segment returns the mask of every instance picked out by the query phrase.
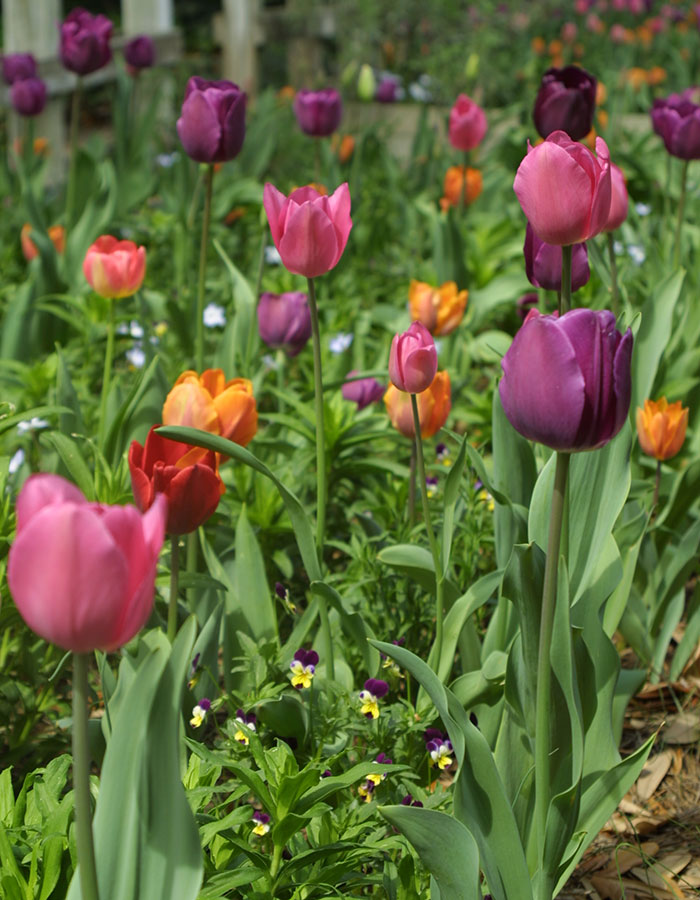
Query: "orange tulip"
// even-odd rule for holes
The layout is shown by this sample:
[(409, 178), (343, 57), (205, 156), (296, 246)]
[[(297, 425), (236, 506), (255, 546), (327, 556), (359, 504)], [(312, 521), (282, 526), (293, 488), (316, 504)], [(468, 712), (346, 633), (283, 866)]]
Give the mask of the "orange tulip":
[[(26, 223), (22, 228), (20, 237), (22, 250), (24, 257), (28, 262), (38, 256), (39, 251), (30, 237), (32, 227), (30, 223)], [(63, 254), (65, 247), (65, 230), (63, 226), (59, 225), (53, 225), (48, 230), (48, 235), (52, 242), (58, 254)]]
[(435, 336), (443, 336), (452, 332), (460, 323), (464, 314), (468, 296), (468, 290), (457, 291), (457, 284), (453, 281), (446, 282), (438, 288), (414, 279), (410, 282), (409, 293), (409, 301), (411, 320), (420, 322)]
[[(448, 371), (438, 371), (431, 385), (424, 391), (416, 395), (421, 426), (421, 435), (425, 438), (432, 437), (444, 425), (451, 408), (451, 389)], [(415, 437), (410, 394), (399, 390), (391, 383), (384, 396), (384, 400), (392, 425), (406, 437)]]
[(222, 369), (208, 369), (199, 376), (196, 372), (189, 370), (181, 374), (165, 400), (162, 416), (164, 424), (198, 428), (221, 436), (245, 447), (257, 432), (257, 410), (251, 382), (243, 378), (236, 378), (226, 382)]
[(465, 166), (450, 166), (445, 174), (443, 190), (444, 194), (440, 201), (441, 208), (445, 210), (451, 206), (458, 206), (464, 197), (464, 204), (469, 205), (479, 197), (483, 188), (483, 179), (480, 170), (468, 167), (466, 169), (466, 191), (464, 186), (465, 176)]
[(685, 439), (688, 417), (688, 408), (683, 408), (680, 401), (669, 404), (664, 396), (659, 401), (653, 401), (648, 399), (644, 401), (644, 408), (637, 408), (636, 417), (636, 425), (640, 445), (644, 453), (658, 460), (667, 460), (678, 453)]

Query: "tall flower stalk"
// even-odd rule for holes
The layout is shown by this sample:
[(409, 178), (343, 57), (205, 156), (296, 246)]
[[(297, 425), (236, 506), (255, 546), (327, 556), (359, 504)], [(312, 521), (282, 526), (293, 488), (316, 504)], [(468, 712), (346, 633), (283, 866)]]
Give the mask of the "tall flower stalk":
[(196, 315), (196, 328), (195, 351), (196, 371), (201, 372), (204, 367), (204, 323), (203, 319), (205, 290), (206, 262), (211, 216), (211, 206), (213, 187), (214, 165), (210, 163), (207, 167), (205, 178), (205, 197), (200, 246)]
[(73, 697), (72, 701), (73, 721), (72, 737), (73, 775), (75, 806), (75, 831), (82, 900), (99, 900), (99, 896), (93, 838), (90, 796), (90, 764), (88, 734), (88, 653), (73, 653)]

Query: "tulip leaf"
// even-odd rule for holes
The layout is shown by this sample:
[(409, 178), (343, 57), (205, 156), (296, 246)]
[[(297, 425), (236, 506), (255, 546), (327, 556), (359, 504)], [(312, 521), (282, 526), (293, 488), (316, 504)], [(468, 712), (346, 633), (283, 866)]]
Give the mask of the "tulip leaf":
[(444, 495), (444, 508), (442, 538), (442, 578), (446, 576), (449, 568), (451, 547), (453, 535), (455, 506), (458, 498), (464, 469), (467, 441), (466, 434), (462, 440), (458, 455), (450, 470), (446, 481)]
[(40, 442), (51, 446), (57, 451), (71, 478), (84, 495), (88, 501), (95, 501), (95, 489), (93, 476), (76, 442), (71, 438), (57, 431), (46, 431), (41, 434)]
[[(377, 554), (377, 559), (381, 562), (397, 569), (417, 582), (426, 590), (434, 594), (436, 589), (435, 570), (432, 554), (428, 549), (410, 544), (400, 544), (384, 548)], [(461, 595), (455, 583), (449, 579), (444, 579), (445, 600), (448, 607)]]
[(267, 581), (264, 562), (259, 544), (247, 517), (246, 506), (242, 505), (236, 527), (235, 542), (235, 552), (234, 586), (239, 603), (250, 628), (250, 634), (256, 640), (278, 639), (278, 627), (275, 607)]
[(367, 642), (376, 637), (362, 615), (350, 612), (346, 609), (341, 595), (330, 586), (322, 582), (311, 582), (311, 594), (325, 599), (339, 614), (343, 631), (354, 640), (362, 656), (365, 667), (369, 675), (373, 676), (379, 667), (380, 660), (378, 652)]
[(21, 422), (29, 419), (68, 413), (72, 412), (68, 407), (60, 406), (40, 406), (7, 416), (7, 415), (0, 417), (0, 435), (11, 429)]
[(256, 316), (256, 299), (249, 283), (230, 258), (219, 241), (214, 238), (213, 245), (223, 261), (230, 277), (235, 305), (235, 312), (225, 327), (224, 338), (220, 345), (218, 361), (222, 363), (223, 369), (235, 362), (235, 371), (246, 373), (250, 371), (251, 361), (257, 337)]

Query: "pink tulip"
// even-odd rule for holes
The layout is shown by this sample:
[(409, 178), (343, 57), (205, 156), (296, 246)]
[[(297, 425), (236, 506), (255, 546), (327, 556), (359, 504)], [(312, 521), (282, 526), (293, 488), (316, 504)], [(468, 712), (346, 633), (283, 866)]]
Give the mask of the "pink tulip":
[(391, 346), (389, 364), (389, 376), (396, 389), (410, 393), (420, 393), (430, 387), (437, 372), (437, 352), (433, 338), (427, 328), (418, 322), (414, 322), (405, 333), (395, 335)]
[(465, 94), (460, 94), (451, 109), (449, 121), (449, 139), (452, 146), (465, 152), (475, 148), (482, 141), (487, 129), (487, 121), (483, 109)]
[(274, 243), (285, 266), (290, 272), (312, 278), (326, 273), (336, 266), (344, 251), (352, 225), (350, 214), (351, 203), (348, 183), (341, 184), (330, 197), (322, 195), (310, 186), (298, 188), (287, 197), (271, 184), (267, 183), (264, 188), (263, 201)]
[(134, 294), (140, 287), (145, 277), (146, 261), (146, 252), (144, 246), (138, 247), (131, 241), (121, 241), (110, 235), (103, 235), (89, 247), (83, 262), (83, 271), (86, 279), (96, 292), (106, 298), (122, 298)]
[(98, 649), (112, 651), (127, 643), (145, 624), (152, 610), (157, 560), (163, 541), (168, 509), (166, 497), (159, 496), (144, 516), (133, 506), (109, 506), (88, 502), (76, 487), (56, 475), (38, 474), (30, 477), (23, 486), (17, 501), (17, 534), (9, 552), (8, 581), (16, 606), (26, 623), (40, 636), (66, 650), (82, 653)]
[(597, 157), (582, 144), (571, 140), (565, 132), (555, 131), (534, 148), (528, 145), (528, 153), (519, 166), (514, 183), (514, 189), (524, 213), (538, 237), (546, 243), (563, 246), (585, 241), (606, 229), (611, 203), (611, 179), (608, 147), (603, 139), (596, 138)]
[(611, 163), (611, 202), (608, 220), (604, 230), (607, 232), (615, 230), (626, 220), (628, 211), (628, 195), (624, 175), (617, 165)]

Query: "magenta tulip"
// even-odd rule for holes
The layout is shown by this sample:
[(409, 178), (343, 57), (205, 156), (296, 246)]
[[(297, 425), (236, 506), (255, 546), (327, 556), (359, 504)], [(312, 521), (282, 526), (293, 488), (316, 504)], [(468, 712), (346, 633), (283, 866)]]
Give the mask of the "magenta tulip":
[(582, 144), (571, 140), (565, 132), (557, 131), (536, 147), (528, 146), (528, 153), (519, 166), (514, 183), (514, 189), (522, 208), (536, 235), (544, 242), (561, 246), (583, 242), (603, 231), (607, 224), (611, 202), (611, 178), (608, 148), (604, 140), (596, 138), (597, 157)]
[(5, 81), (8, 85), (12, 85), (17, 81), (37, 77), (37, 68), (35, 59), (33, 55), (29, 53), (15, 53), (3, 55), (2, 62), (3, 76)]
[(341, 184), (330, 197), (322, 195), (310, 186), (298, 188), (287, 197), (271, 184), (267, 183), (264, 188), (263, 201), (274, 243), (285, 266), (290, 272), (312, 278), (326, 273), (336, 266), (344, 251), (352, 225), (350, 214), (351, 203), (348, 183)]
[(651, 116), (654, 131), (662, 137), (668, 154), (687, 160), (700, 158), (700, 106), (696, 101), (697, 89), (689, 88), (679, 94), (673, 94), (666, 98), (658, 98), (654, 100)]
[(591, 131), (596, 102), (597, 80), (583, 68), (571, 65), (563, 68), (552, 67), (544, 73), (536, 99), (533, 114), (534, 123), (539, 134), (546, 139), (554, 131), (564, 131), (574, 140), (581, 140)]
[(451, 109), (449, 121), (449, 141), (454, 148), (463, 151), (473, 150), (482, 140), (487, 130), (487, 121), (483, 109), (465, 94), (460, 94)]
[(392, 342), (389, 361), (389, 375), (392, 382), (397, 389), (405, 392), (418, 394), (426, 390), (432, 383), (437, 371), (437, 352), (434, 340), (427, 328), (418, 322), (414, 322), (406, 332), (395, 335)]
[(124, 55), (126, 64), (133, 71), (138, 72), (139, 70), (153, 66), (155, 59), (155, 46), (153, 41), (148, 35), (140, 35), (129, 40), (124, 48)]
[(88, 502), (75, 486), (54, 474), (32, 475), (24, 484), (17, 501), (17, 534), (9, 552), (8, 583), (17, 608), (29, 627), (46, 640), (66, 650), (83, 653), (98, 649), (113, 651), (128, 642), (145, 624), (152, 610), (158, 556), (163, 542), (167, 511), (166, 497), (158, 497), (149, 511), (143, 515), (133, 506), (109, 506)]
[(241, 150), (245, 135), (246, 95), (237, 85), (229, 81), (209, 81), (194, 75), (187, 83), (181, 114), (176, 124), (178, 135), (187, 154), (196, 161), (206, 163), (224, 162), (233, 159)]
[(31, 77), (13, 82), (10, 91), (10, 98), (14, 109), (21, 115), (28, 117), (36, 116), (43, 111), (46, 103), (47, 90), (44, 81), (36, 77)]
[[(370, 377), (348, 381), (343, 384), (341, 391), (342, 395), (345, 400), (351, 401), (357, 404), (358, 411), (363, 409), (372, 403), (377, 402), (383, 398), (386, 388), (374, 378)], [(357, 373), (353, 370), (347, 374), (351, 376)]]
[(609, 232), (618, 228), (627, 219), (629, 200), (624, 175), (617, 165), (611, 163), (611, 202), (608, 220), (604, 230)]
[(284, 293), (279, 295), (267, 292), (261, 294), (257, 309), (258, 325), (260, 337), (267, 345), (275, 349), (284, 349), (288, 357), (294, 357), (304, 348), (312, 333), (311, 315), (308, 303), (308, 297), (306, 293), (298, 291)]
[[(526, 273), (528, 279), (532, 285), (550, 290), (561, 290), (562, 264), (562, 247), (546, 243), (540, 240), (528, 222), (523, 250), (525, 259)], [(588, 282), (590, 275), (588, 260), (588, 252), (585, 243), (574, 244), (572, 250), (571, 290), (576, 291)]]
[(79, 75), (86, 75), (105, 66), (113, 58), (109, 42), (114, 24), (104, 15), (94, 15), (81, 7), (72, 10), (60, 25), (60, 57), (65, 68)]
[(342, 116), (342, 102), (339, 92), (331, 87), (319, 91), (301, 90), (297, 92), (293, 103), (294, 112), (301, 130), (308, 135), (316, 137), (323, 137), (331, 135), (339, 127)]
[(505, 414), (515, 429), (525, 437), (562, 452), (572, 452), (601, 448), (619, 432), (628, 414), (631, 394), (630, 364), (633, 342), (631, 330), (622, 335), (616, 329), (612, 312), (578, 308), (562, 316), (544, 315), (533, 309), (528, 314), (502, 361), (503, 376), (499, 385), (499, 394)]

